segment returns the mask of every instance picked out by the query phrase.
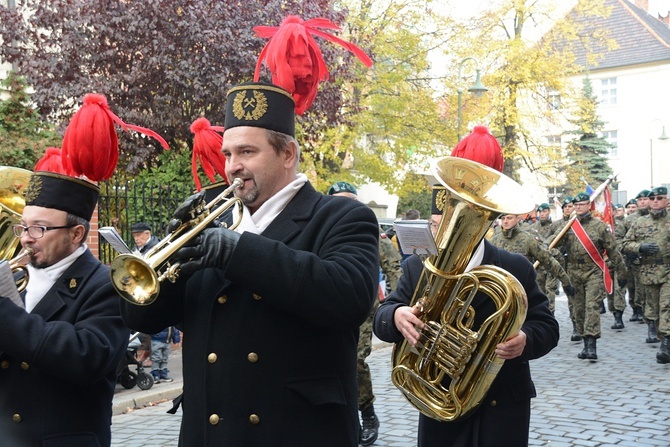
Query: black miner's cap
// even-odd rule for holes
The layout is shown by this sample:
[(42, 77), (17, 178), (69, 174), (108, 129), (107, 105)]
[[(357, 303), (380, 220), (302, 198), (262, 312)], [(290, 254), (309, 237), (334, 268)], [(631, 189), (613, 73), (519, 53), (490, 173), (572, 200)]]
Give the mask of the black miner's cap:
[(85, 180), (56, 173), (44, 171), (35, 171), (31, 177), (25, 192), (25, 206), (37, 206), (65, 211), (72, 214), (90, 221), (98, 200), (99, 192), (99, 187)]
[(284, 89), (275, 85), (261, 82), (250, 82), (237, 85), (230, 89), (227, 96), (225, 120), (225, 130), (236, 127), (243, 126), (257, 127), (275, 131), (295, 137), (295, 104), (291, 95)]

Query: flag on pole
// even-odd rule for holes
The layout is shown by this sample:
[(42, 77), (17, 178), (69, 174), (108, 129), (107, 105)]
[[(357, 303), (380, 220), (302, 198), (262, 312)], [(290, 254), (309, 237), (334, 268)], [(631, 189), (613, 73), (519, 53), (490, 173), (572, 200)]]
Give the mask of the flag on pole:
[(611, 193), (608, 185), (602, 193), (595, 197), (591, 203), (591, 208), (600, 219), (607, 224), (609, 228), (612, 233), (614, 232), (614, 221), (611, 203)]

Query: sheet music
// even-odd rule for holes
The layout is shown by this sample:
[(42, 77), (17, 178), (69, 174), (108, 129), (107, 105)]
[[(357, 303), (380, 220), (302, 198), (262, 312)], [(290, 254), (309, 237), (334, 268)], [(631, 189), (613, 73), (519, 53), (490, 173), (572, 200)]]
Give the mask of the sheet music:
[(121, 237), (115, 227), (108, 226), (99, 228), (98, 233), (103, 236), (112, 247), (120, 254), (130, 254), (131, 252), (130, 248), (126, 244)]
[(18, 291), (12, 270), (7, 261), (0, 261), (0, 296), (8, 298), (15, 304), (20, 307), (25, 309), (24, 303)]
[(399, 245), (404, 253), (408, 254), (413, 253), (419, 255), (435, 255), (438, 251), (434, 238), (430, 229), (430, 223), (426, 220), (400, 220), (394, 222), (394, 227)]

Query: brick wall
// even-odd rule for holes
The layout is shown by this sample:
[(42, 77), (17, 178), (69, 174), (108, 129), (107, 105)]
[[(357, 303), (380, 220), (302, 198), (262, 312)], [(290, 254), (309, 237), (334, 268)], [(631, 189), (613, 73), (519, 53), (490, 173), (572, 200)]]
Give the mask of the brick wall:
[(93, 255), (97, 258), (99, 258), (99, 232), (98, 234), (99, 222), (98, 207), (96, 206), (90, 221), (90, 230), (86, 242)]

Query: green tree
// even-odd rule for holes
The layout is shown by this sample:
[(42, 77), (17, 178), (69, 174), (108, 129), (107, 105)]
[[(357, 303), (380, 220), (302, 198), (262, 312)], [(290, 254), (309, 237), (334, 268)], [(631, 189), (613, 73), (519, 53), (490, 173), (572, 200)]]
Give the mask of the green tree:
[[(488, 124), (492, 133), (498, 137), (505, 154), (505, 174), (519, 180), (518, 170), (523, 167), (533, 173), (554, 169), (557, 163), (561, 164), (561, 149), (547, 143), (545, 134), (537, 130), (546, 128), (547, 124), (556, 124), (564, 118), (561, 110), (556, 110), (555, 101), (569, 102), (576, 94), (569, 79), (584, 69), (575, 63), (575, 54), (585, 49), (595, 64), (599, 54), (593, 47), (597, 42), (602, 51), (615, 45), (600, 28), (587, 29), (585, 23), (591, 18), (604, 16), (610, 13), (601, 0), (578, 0), (568, 15), (564, 13), (566, 3), (547, 0), (502, 0), (489, 10), (483, 11), (469, 24), (470, 31), (455, 52), (457, 57), (474, 56), (483, 62), (484, 82), (491, 91), (486, 95), (488, 104), (476, 118)], [(470, 42), (479, 42), (475, 47)]]
[(438, 155), (446, 155), (449, 132), (441, 118), (434, 90), (430, 84), (428, 52), (433, 46), (443, 43), (449, 38), (449, 20), (432, 20), (436, 17), (430, 8), (435, 2), (414, 0), (396, 1), (368, 0), (344, 2), (349, 11), (346, 34), (356, 41), (365, 42), (376, 62), (368, 72), (359, 71), (352, 81), (344, 83), (343, 88), (347, 95), (346, 99), (351, 106), (343, 111), (344, 123), (326, 131), (317, 157), (309, 161), (315, 176), (322, 180), (323, 189), (336, 180), (350, 180), (360, 184), (370, 181), (377, 182), (392, 193), (426, 192), (424, 185), (407, 180), (406, 172), (427, 172), (428, 160)]
[(6, 99), (0, 101), (0, 165), (18, 167), (33, 170), (36, 162), (44, 153), (48, 146), (61, 147), (61, 137), (50, 124), (41, 119), (40, 115), (31, 105), (30, 97), (27, 93), (25, 80), (12, 71), (10, 71), (7, 78), (0, 83), (1, 89), (6, 95)]
[(566, 172), (569, 185), (584, 185), (584, 180), (595, 188), (602, 183), (613, 173), (607, 159), (608, 152), (614, 145), (608, 141), (602, 134), (605, 124), (597, 115), (598, 100), (593, 92), (590, 80), (588, 76), (583, 79), (582, 95), (577, 101), (577, 107), (573, 117), (568, 120), (575, 128), (565, 133), (576, 137), (568, 142), (567, 153), (569, 162), (566, 168)]

